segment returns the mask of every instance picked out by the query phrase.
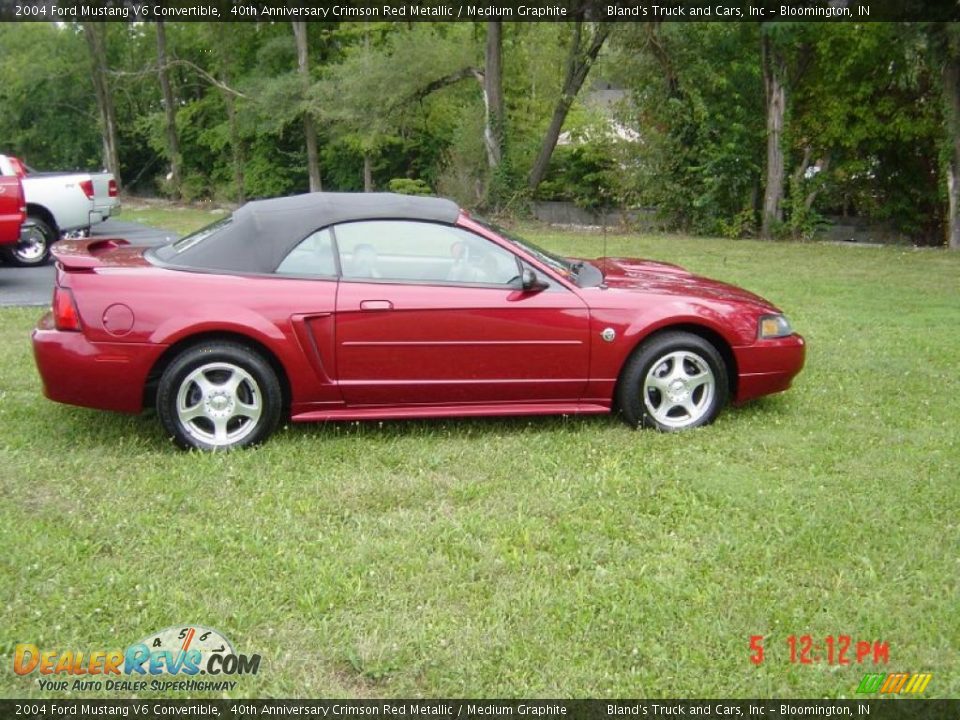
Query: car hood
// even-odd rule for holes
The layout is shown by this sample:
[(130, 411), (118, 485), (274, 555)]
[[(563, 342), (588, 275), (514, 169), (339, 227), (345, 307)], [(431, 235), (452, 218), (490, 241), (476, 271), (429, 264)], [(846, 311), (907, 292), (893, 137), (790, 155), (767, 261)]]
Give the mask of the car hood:
[(736, 286), (694, 274), (677, 265), (635, 258), (607, 257), (591, 261), (603, 272), (605, 284), (608, 288), (664, 295), (693, 296), (716, 301), (747, 303), (775, 312), (779, 312), (775, 306), (764, 298)]

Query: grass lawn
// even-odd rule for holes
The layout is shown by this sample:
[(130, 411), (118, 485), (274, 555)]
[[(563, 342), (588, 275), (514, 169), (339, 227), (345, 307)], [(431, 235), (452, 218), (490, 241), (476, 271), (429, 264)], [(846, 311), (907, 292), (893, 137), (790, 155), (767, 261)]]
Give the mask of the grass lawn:
[[(175, 451), (153, 416), (130, 417), (61, 406), (42, 399), (27, 337), (38, 309), (0, 310), (0, 628), (0, 696), (63, 697), (13, 674), (11, 656), (17, 641), (52, 649), (122, 649), (156, 630), (186, 622), (222, 630), (240, 652), (263, 655), (260, 674), (241, 678), (232, 696), (715, 697), (850, 697), (872, 664), (852, 665), (790, 663), (788, 635), (889, 642), (889, 662), (875, 671), (932, 671), (926, 697), (960, 697), (960, 329), (960, 256), (941, 252), (611, 234), (606, 252), (657, 258), (745, 286), (778, 302), (809, 341), (808, 364), (792, 391), (723, 413), (712, 427), (676, 436), (630, 430), (613, 417), (287, 425), (262, 448), (217, 456)], [(533, 229), (527, 235), (558, 251), (585, 256), (602, 254), (603, 236)], [(749, 636), (764, 635), (765, 661), (750, 663)]]
[(121, 213), (116, 217), (123, 222), (134, 222), (167, 230), (183, 235), (213, 222), (225, 216), (228, 212), (217, 207), (206, 208), (190, 206), (186, 207), (174, 207), (171, 203), (154, 200), (124, 199)]

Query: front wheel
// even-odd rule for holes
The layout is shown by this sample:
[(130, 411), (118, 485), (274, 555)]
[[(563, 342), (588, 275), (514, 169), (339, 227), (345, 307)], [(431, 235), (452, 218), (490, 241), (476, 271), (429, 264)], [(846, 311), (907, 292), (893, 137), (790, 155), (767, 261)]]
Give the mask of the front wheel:
[(186, 449), (195, 448), (206, 451), (225, 450), (255, 444), (265, 440), (275, 429), (280, 419), (282, 399), (278, 378), (271, 366), (260, 354), (240, 344), (228, 342), (211, 342), (189, 348), (174, 359), (161, 376), (157, 396), (157, 411), (163, 426), (177, 444)]
[(31, 267), (43, 265), (49, 260), (51, 247), (57, 238), (52, 228), (40, 218), (31, 215), (22, 226), (19, 241), (13, 246), (5, 249), (4, 254), (5, 258), (15, 265), (23, 267)]
[(645, 426), (668, 432), (684, 430), (704, 425), (713, 421), (728, 399), (729, 382), (725, 363), (714, 346), (699, 336), (683, 332), (667, 332), (653, 337), (638, 348), (625, 367), (618, 388), (619, 406), (627, 422), (634, 427)]

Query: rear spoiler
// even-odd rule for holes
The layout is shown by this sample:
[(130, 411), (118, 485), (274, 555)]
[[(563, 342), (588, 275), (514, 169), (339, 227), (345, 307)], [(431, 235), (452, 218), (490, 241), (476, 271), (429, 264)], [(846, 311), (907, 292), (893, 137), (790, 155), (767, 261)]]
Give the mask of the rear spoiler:
[(102, 265), (99, 256), (111, 250), (131, 244), (127, 240), (118, 238), (98, 238), (96, 239), (70, 240), (61, 241), (53, 245), (51, 251), (59, 264), (66, 270), (88, 270)]

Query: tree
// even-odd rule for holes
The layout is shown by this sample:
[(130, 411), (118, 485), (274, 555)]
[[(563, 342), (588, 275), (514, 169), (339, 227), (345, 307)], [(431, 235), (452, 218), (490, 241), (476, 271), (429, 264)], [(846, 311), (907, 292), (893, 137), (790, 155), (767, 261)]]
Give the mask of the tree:
[(0, 135), (3, 139), (1, 152), (19, 156), (32, 166), (42, 169), (59, 169), (105, 167), (99, 111), (91, 82), (90, 55), (82, 27), (70, 24), (59, 26), (48, 23), (0, 23), (0, 109)]
[[(303, 124), (308, 166), (310, 192), (322, 191), (322, 187), (317, 146), (316, 130), (312, 113), (307, 109), (303, 115)], [(307, 23), (302, 21), (291, 22), (296, 42), (298, 70), (305, 94), (310, 86), (309, 53), (309, 46), (307, 34)]]
[(785, 223), (791, 233), (806, 235), (828, 215), (853, 215), (884, 223), (916, 242), (942, 243), (942, 168), (938, 163), (938, 144), (943, 134), (942, 105), (939, 101), (940, 65), (925, 33), (916, 26), (897, 23), (809, 24), (812, 33), (804, 36), (801, 46), (807, 49), (798, 66), (807, 65), (801, 81), (790, 84), (789, 109), (785, 146), (790, 181), (786, 191)]
[(948, 209), (946, 228), (947, 246), (953, 250), (960, 250), (960, 29), (953, 23), (943, 25), (938, 25), (933, 32), (936, 45), (942, 58), (942, 67), (940, 74), (944, 121), (944, 143), (946, 150), (945, 168)]
[(488, 21), (485, 28), (487, 32), (483, 84), (485, 107), (485, 142), (489, 164), (492, 169), (498, 167), (502, 160), (505, 130), (504, 126), (505, 118), (502, 71), (502, 21)]
[[(310, 96), (312, 112), (323, 120), (330, 133), (331, 141), (361, 161), (364, 189), (372, 189), (375, 169), (387, 148), (400, 149), (417, 138), (425, 141), (446, 122), (425, 122), (431, 111), (431, 100), (443, 89), (460, 84), (462, 80), (477, 77), (479, 72), (474, 63), (478, 49), (469, 39), (469, 28), (466, 24), (439, 26), (414, 22), (410, 28), (392, 27), (378, 39), (371, 39), (367, 31), (365, 41), (346, 50), (342, 61), (325, 67), (322, 79), (314, 85)], [(476, 113), (479, 95), (474, 88), (472, 112)]]
[(156, 32), (158, 67), (158, 74), (163, 98), (165, 121), (165, 130), (168, 158), (170, 162), (170, 184), (174, 198), (180, 198), (182, 193), (182, 159), (176, 123), (177, 107), (169, 75), (169, 71), (165, 25), (163, 21), (156, 21)]
[(114, 176), (119, 186), (121, 182), (119, 156), (118, 151), (116, 114), (107, 75), (107, 58), (105, 37), (106, 25), (102, 23), (84, 22), (82, 26), (89, 50), (92, 67), (92, 77), (99, 111), (101, 132), (103, 144), (103, 161), (106, 167)]
[(630, 91), (619, 116), (622, 123), (636, 132), (641, 140), (623, 148), (627, 156), (620, 169), (622, 189), (640, 204), (657, 208), (662, 220), (671, 226), (689, 232), (738, 236), (754, 234), (762, 189), (764, 158), (765, 103), (758, 52), (759, 34), (756, 23), (691, 22), (687, 23), (636, 23), (623, 26), (613, 39), (608, 72)]
[(611, 23), (596, 23), (592, 34), (585, 43), (583, 38), (586, 10), (586, 6), (581, 6), (575, 16), (569, 48), (563, 85), (551, 118), (541, 142), (539, 150), (528, 177), (528, 187), (535, 191), (544, 178), (568, 113), (588, 74), (610, 32)]
[(768, 28), (763, 28), (761, 32), (762, 68), (766, 103), (766, 176), (761, 225), (761, 237), (768, 240), (772, 237), (775, 229), (783, 220), (782, 209), (785, 167), (783, 143), (784, 121), (786, 110), (786, 64), (782, 52)]

